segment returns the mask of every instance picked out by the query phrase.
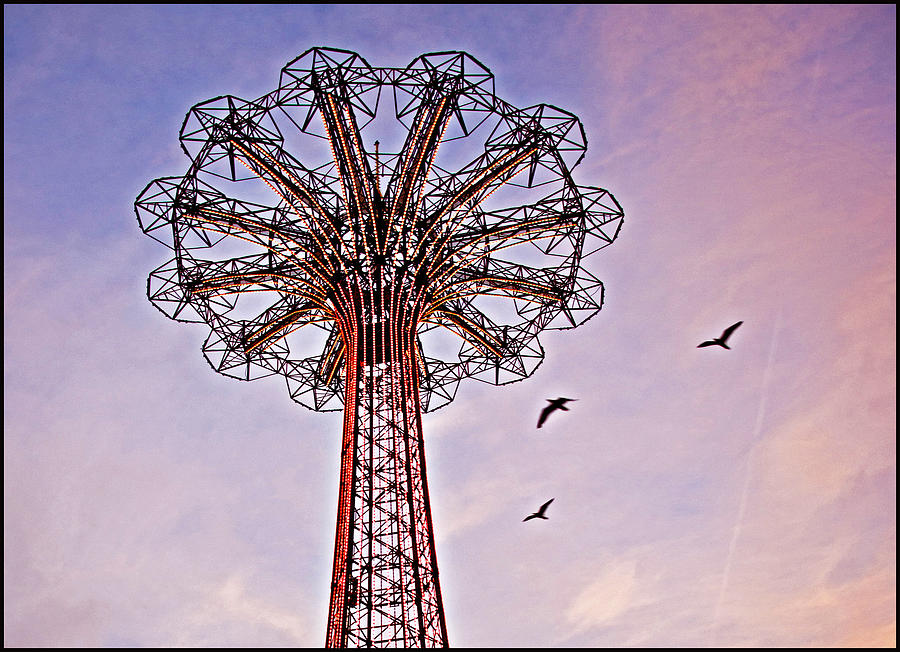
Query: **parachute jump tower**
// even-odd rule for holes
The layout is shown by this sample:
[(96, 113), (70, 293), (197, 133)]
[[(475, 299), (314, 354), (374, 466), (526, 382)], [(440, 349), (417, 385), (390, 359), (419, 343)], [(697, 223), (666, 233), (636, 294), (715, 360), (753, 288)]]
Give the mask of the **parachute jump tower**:
[(602, 283), (582, 266), (584, 258), (614, 241), (623, 220), (622, 208), (605, 189), (577, 186), (570, 173), (583, 157), (587, 142), (581, 122), (570, 113), (544, 103), (520, 110), (495, 96), (492, 73), (465, 52), (423, 54), (404, 68), (374, 68), (354, 52), (314, 47), (283, 68), (277, 90), (253, 101), (226, 95), (195, 105), (186, 116), (179, 139), (191, 162), (185, 176), (156, 179), (139, 194), (134, 207), (142, 230), (172, 250), (175, 257), (149, 274), (148, 298), (172, 320), (204, 323), (211, 329), (202, 351), (216, 372), (244, 380), (280, 373), (295, 401), (315, 411), (344, 410), (341, 463), (331, 595), (326, 637), (326, 647), (444, 647), (448, 645), (429, 506), (421, 414), (452, 402), (460, 379), (469, 377), (499, 385), (529, 377), (544, 358), (538, 336), (541, 330), (575, 328), (602, 307)]

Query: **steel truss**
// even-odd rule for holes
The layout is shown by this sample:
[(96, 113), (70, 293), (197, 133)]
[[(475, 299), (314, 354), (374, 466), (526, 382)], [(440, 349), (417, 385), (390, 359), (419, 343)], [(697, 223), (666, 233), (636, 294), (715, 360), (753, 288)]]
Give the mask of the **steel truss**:
[[(445, 646), (447, 642), (431, 525), (420, 414), (451, 402), (462, 377), (501, 385), (530, 376), (544, 357), (539, 332), (579, 326), (602, 306), (602, 283), (582, 265), (584, 258), (614, 241), (624, 217), (620, 206), (606, 190), (575, 185), (571, 172), (587, 149), (583, 127), (574, 115), (545, 104), (520, 110), (494, 96), (492, 73), (465, 52), (423, 54), (405, 68), (373, 68), (356, 53), (315, 47), (286, 65), (276, 91), (252, 101), (224, 95), (192, 107), (181, 130), (181, 145), (192, 161), (185, 176), (158, 179), (146, 187), (134, 204), (141, 229), (173, 250), (174, 258), (149, 274), (148, 298), (172, 320), (204, 323), (211, 329), (202, 351), (215, 371), (244, 380), (275, 374), (285, 376), (292, 399), (314, 410), (344, 409), (344, 431), (332, 592), (327, 635), (328, 647)], [(310, 354), (299, 330), (319, 333), (320, 351)], [(457, 348), (449, 348), (437, 333), (453, 334)], [(481, 142), (472, 155), (457, 145)], [(215, 247), (216, 259), (203, 255)]]
[(355, 365), (348, 384), (347, 405), (356, 407), (345, 411), (342, 470), (331, 599), (326, 647), (446, 647), (447, 640), (432, 533), (418, 395), (417, 370), (407, 362), (415, 359), (412, 354), (413, 332), (398, 333), (394, 323), (385, 320), (399, 340), (396, 345), (373, 351), (374, 341), (360, 343), (360, 359), (383, 357), (383, 361), (368, 365)]

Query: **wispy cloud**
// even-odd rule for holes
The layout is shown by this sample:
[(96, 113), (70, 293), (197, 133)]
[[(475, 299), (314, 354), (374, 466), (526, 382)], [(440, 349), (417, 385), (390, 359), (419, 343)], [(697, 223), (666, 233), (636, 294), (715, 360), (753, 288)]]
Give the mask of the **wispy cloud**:
[(625, 613), (631, 605), (635, 590), (637, 567), (636, 560), (614, 560), (606, 567), (601, 570), (599, 576), (594, 579), (578, 593), (566, 610), (566, 619), (576, 634), (588, 628), (604, 625)]

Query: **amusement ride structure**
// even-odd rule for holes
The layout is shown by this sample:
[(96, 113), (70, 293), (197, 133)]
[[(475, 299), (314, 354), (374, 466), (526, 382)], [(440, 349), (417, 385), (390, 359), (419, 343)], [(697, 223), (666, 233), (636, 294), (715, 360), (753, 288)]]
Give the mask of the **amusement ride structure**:
[(245, 380), (278, 373), (286, 378), (291, 398), (312, 410), (344, 410), (335, 548), (326, 647), (440, 647), (448, 645), (429, 506), (421, 414), (452, 402), (460, 379), (469, 377), (499, 385), (529, 377), (544, 357), (538, 336), (542, 330), (574, 328), (595, 314), (602, 304), (602, 283), (582, 266), (584, 258), (615, 240), (624, 214), (615, 199), (604, 189), (576, 185), (571, 172), (585, 154), (586, 140), (581, 122), (569, 112), (542, 104), (519, 110), (495, 96), (492, 73), (465, 52), (423, 54), (404, 68), (375, 68), (354, 52), (314, 47), (283, 68), (277, 90), (252, 101), (224, 95), (194, 106), (185, 119), (179, 140), (191, 163), (184, 176), (156, 179), (141, 192), (134, 205), (142, 231), (172, 249), (175, 257), (149, 274), (148, 298), (172, 320), (204, 323), (211, 329), (202, 351), (216, 372)]

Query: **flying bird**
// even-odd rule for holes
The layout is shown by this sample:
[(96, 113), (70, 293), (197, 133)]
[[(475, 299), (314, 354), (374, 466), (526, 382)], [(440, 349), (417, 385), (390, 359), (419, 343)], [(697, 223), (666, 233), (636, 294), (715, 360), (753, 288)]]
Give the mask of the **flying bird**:
[(723, 348), (730, 349), (726, 342), (731, 335), (743, 322), (739, 321), (731, 326), (724, 330), (720, 337), (710, 340), (705, 341), (698, 345), (698, 348), (716, 345), (722, 346)]
[(553, 502), (554, 498), (551, 498), (540, 507), (538, 511), (526, 517), (523, 521), (524, 522), (534, 518), (538, 518), (546, 520), (549, 518), (545, 516), (546, 508)]
[(537, 428), (541, 428), (551, 413), (558, 409), (566, 411), (570, 409), (564, 406), (566, 402), (578, 400), (561, 397), (554, 399), (548, 399), (549, 405), (544, 408), (541, 413), (537, 424)]

